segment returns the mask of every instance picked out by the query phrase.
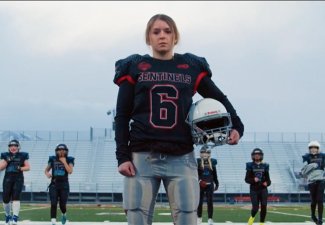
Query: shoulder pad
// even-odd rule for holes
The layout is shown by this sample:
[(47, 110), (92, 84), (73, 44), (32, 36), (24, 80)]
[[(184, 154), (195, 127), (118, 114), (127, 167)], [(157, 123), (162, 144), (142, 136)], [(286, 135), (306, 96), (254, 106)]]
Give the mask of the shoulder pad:
[(73, 164), (74, 166), (74, 162), (75, 158), (73, 157), (68, 156), (67, 159), (67, 163), (69, 164)]
[(6, 159), (8, 157), (9, 153), (10, 152), (2, 152), (1, 155), (1, 159)]
[(217, 160), (215, 158), (211, 158), (211, 162), (213, 166), (216, 166), (217, 164)]
[(269, 171), (269, 164), (267, 163), (263, 163), (266, 171)]
[(212, 77), (212, 71), (211, 73), (210, 67), (205, 58), (197, 56), (193, 54), (189, 53), (185, 53), (183, 56), (185, 61), (189, 64), (193, 66), (197, 66), (203, 71), (201, 72), (205, 71), (208, 72), (208, 76)]
[(142, 56), (138, 54), (134, 54), (127, 57), (128, 58), (118, 60), (115, 64), (115, 72), (114, 83), (118, 85), (121, 84), (122, 81), (127, 80), (131, 82), (135, 82), (136, 81), (132, 81), (132, 77), (126, 75), (129, 75), (129, 70), (131, 65), (134, 63), (140, 62), (142, 58)]
[(29, 153), (25, 152), (20, 152), (20, 153), (23, 159), (24, 158), (26, 160), (30, 159), (29, 158)]
[(308, 162), (309, 160), (309, 154), (308, 153), (302, 156), (303, 162)]
[(49, 163), (53, 162), (56, 158), (56, 156), (49, 156), (49, 158), (48, 163)]
[(252, 162), (247, 162), (246, 165), (246, 170), (252, 170)]

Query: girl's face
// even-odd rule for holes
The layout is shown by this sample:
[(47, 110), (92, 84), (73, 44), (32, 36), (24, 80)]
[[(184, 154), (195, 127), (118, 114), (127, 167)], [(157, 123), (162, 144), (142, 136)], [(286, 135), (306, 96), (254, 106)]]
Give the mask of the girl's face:
[(9, 146), (9, 150), (12, 154), (16, 154), (18, 151), (18, 147), (19, 149), (18, 145), (11, 145)]
[(58, 157), (65, 157), (67, 153), (67, 151), (63, 149), (60, 149), (56, 150), (56, 153)]
[(309, 148), (310, 153), (313, 155), (318, 154), (319, 153), (319, 149), (320, 148), (316, 147), (313, 146)]
[(210, 153), (204, 152), (202, 153), (200, 153), (200, 157), (204, 159), (206, 159), (210, 158)]
[(253, 155), (254, 161), (258, 161), (257, 162), (261, 161), (262, 157), (262, 155), (260, 154), (255, 154)]
[(160, 20), (156, 20), (153, 24), (149, 32), (149, 43), (152, 48), (154, 58), (156, 56), (168, 56), (172, 57), (173, 53), (173, 49), (175, 44), (175, 36), (168, 24), (164, 21)]

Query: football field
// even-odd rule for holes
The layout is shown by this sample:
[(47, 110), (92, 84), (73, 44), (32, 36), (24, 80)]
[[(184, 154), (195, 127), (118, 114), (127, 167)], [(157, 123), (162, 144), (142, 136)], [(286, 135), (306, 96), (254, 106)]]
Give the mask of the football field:
[[(68, 211), (67, 213), (69, 222), (66, 224), (77, 225), (84, 225), (82, 224), (93, 225), (107, 224), (116, 225), (126, 225), (126, 218), (123, 210), (120, 205), (90, 205), (68, 205)], [(273, 205), (269, 205), (266, 220), (266, 224), (275, 224), (280, 225), (289, 224), (302, 225), (315, 224), (310, 221), (310, 213), (308, 204), (295, 205), (281, 204), (277, 204)], [(247, 224), (247, 220), (250, 215), (250, 204), (225, 205), (215, 204), (213, 219), (216, 225), (236, 224), (241, 225)], [(48, 225), (50, 220), (50, 206), (45, 204), (22, 204), (20, 215), (20, 225)], [(154, 221), (154, 225), (172, 225), (172, 221), (168, 205), (157, 205), (155, 210)], [(207, 221), (206, 208), (204, 208), (203, 221), (204, 225)], [(3, 208), (0, 212), (0, 225), (4, 216)], [(257, 215), (254, 224), (259, 224), (259, 216)], [(60, 212), (58, 209), (58, 222), (60, 219)], [(60, 225), (59, 221), (57, 224)]]
[[(66, 225), (127, 225), (127, 223), (125, 222), (67, 222)], [(300, 223), (288, 223), (290, 222), (284, 223), (277, 223), (267, 222), (264, 224), (273, 225), (313, 225), (315, 224), (310, 222)], [(50, 225), (50, 222), (29, 222), (31, 221), (25, 222), (27, 221), (23, 221), (18, 223), (20, 224), (18, 225)], [(237, 225), (247, 225), (247, 223), (230, 223), (232, 222), (222, 223), (217, 222), (213, 224), (216, 225), (232, 225), (230, 224)], [(174, 225), (171, 223), (160, 223), (156, 222), (158, 223), (153, 223), (153, 225)], [(202, 225), (207, 225), (207, 223), (202, 223)], [(61, 225), (61, 223), (57, 223), (57, 225)], [(258, 225), (260, 223), (253, 223)]]

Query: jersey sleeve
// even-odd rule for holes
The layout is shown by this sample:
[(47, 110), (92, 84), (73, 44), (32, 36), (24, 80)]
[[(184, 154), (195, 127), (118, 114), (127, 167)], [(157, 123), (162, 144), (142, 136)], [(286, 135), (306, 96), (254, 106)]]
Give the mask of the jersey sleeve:
[(303, 162), (305, 162), (309, 163), (309, 154), (306, 154), (302, 156)]
[(185, 61), (190, 64), (190, 65), (198, 68), (200, 72), (199, 73), (195, 81), (194, 89), (194, 93), (196, 92), (200, 83), (203, 78), (207, 76), (210, 77), (212, 76), (212, 71), (211, 73), (210, 67), (208, 63), (205, 58), (201, 57), (195, 55), (190, 53), (185, 53), (184, 56)]
[(74, 167), (75, 163), (75, 158), (73, 157), (69, 157), (68, 156), (67, 161), (68, 164), (72, 164)]
[(115, 72), (114, 83), (118, 85), (119, 86), (123, 81), (127, 81), (132, 84), (134, 84), (136, 83), (136, 79), (132, 75), (130, 72), (130, 68), (132, 64), (140, 61), (141, 60), (141, 56), (137, 54), (134, 54), (126, 58), (118, 60), (115, 64)]
[(212, 167), (213, 165), (215, 167), (217, 164), (217, 160), (215, 158), (211, 158)]
[(204, 72), (207, 76), (211, 77), (212, 75), (212, 71), (211, 73), (210, 67), (208, 63), (204, 57), (200, 57), (190, 53), (185, 53), (184, 56), (184, 58), (190, 65), (195, 66), (199, 68), (202, 74)]
[(270, 186), (271, 185), (271, 181), (269, 171), (269, 165), (270, 164), (266, 163), (265, 168), (265, 180), (267, 184), (267, 186)]
[(49, 156), (48, 165), (51, 165), (54, 160), (55, 156)]
[(251, 162), (247, 162), (246, 165), (246, 169), (247, 171), (251, 171), (252, 169), (252, 163)]
[(28, 160), (29, 158), (29, 154), (25, 152), (22, 152), (22, 156), (24, 160)]
[(8, 152), (5, 152), (1, 153), (1, 159), (5, 160), (6, 159), (8, 154), (6, 153)]

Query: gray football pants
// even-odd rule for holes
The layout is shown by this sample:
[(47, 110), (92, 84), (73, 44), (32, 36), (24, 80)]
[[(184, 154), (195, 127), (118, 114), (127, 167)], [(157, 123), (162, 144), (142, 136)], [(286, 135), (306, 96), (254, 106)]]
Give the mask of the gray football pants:
[(127, 210), (128, 225), (151, 225), (153, 218), (154, 208), (161, 181), (162, 181), (167, 194), (172, 213), (173, 220), (176, 225), (197, 225), (197, 209), (199, 201), (199, 190), (197, 166), (194, 152), (189, 153), (181, 156), (174, 156), (157, 153), (147, 152), (138, 152), (133, 154), (133, 160), (136, 170), (136, 175), (133, 177), (125, 177), (124, 181), (123, 204), (124, 209)]

